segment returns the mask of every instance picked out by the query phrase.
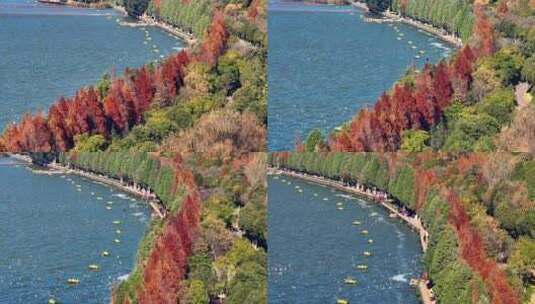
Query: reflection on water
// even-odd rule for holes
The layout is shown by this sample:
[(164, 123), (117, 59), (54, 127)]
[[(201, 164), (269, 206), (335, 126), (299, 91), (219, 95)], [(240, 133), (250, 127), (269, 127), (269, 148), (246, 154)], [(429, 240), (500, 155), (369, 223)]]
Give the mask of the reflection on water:
[[(26, 167), (6, 158), (0, 158), (0, 182), (3, 186), (0, 192), (0, 261), (0, 303), (45, 303), (52, 297), (57, 299), (62, 303), (109, 303), (110, 288), (120, 277), (129, 273), (133, 266), (138, 244), (149, 220), (150, 214), (146, 204), (115, 189), (72, 175), (60, 176), (37, 175), (30, 172)], [(69, 286), (66, 281), (70, 278), (80, 279), (78, 286)], [(88, 268), (93, 263), (100, 268), (96, 271), (92, 271)], [(121, 195), (128, 199), (120, 199), (115, 195)], [(102, 255), (105, 250), (110, 256)]]
[[(269, 177), (269, 225), (270, 229), (269, 268), (269, 303), (334, 303), (337, 298), (348, 299), (350, 303), (419, 303), (415, 290), (409, 286), (409, 279), (421, 275), (421, 252), (417, 235), (397, 219), (391, 219), (383, 208), (373, 203), (362, 200), (333, 189), (285, 176)], [(343, 282), (348, 276), (358, 281), (357, 285), (348, 285)], [(359, 265), (366, 265), (368, 270), (358, 270)]]

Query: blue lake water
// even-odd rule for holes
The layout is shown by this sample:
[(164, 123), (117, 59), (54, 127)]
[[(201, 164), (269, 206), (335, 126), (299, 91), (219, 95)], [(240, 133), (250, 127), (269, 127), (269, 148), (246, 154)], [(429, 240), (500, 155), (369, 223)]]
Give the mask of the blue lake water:
[(79, 88), (93, 84), (105, 73), (115, 71), (118, 75), (127, 67), (137, 67), (183, 48), (183, 42), (156, 28), (148, 28), (121, 26), (118, 22), (124, 18), (114, 10), (100, 10), (43, 5), (30, 0), (1, 0), (0, 6), (0, 130), (4, 129), (6, 124), (19, 119), (24, 112), (31, 111), (45, 110), (60, 96), (71, 96)]
[[(391, 219), (383, 208), (376, 204), (359, 199), (339, 191), (298, 179), (285, 176), (268, 177), (269, 221), (270, 236), (268, 257), (269, 269), (269, 304), (296, 303), (335, 303), (337, 299), (347, 299), (351, 303), (381, 304), (385, 303), (414, 304), (419, 303), (416, 290), (409, 285), (410, 278), (419, 277), (422, 271), (421, 260), (422, 256), (418, 236), (398, 219)], [(344, 279), (349, 276), (357, 280), (358, 284), (354, 286), (344, 284)], [(362, 264), (368, 265), (368, 270), (364, 273), (355, 267)], [(369, 258), (362, 254), (367, 250), (372, 254)], [(338, 210), (337, 203), (342, 203), (344, 210)], [(352, 224), (356, 219), (362, 223), (357, 226)], [(369, 230), (369, 235), (362, 234), (361, 230)], [(373, 244), (368, 243), (368, 239), (373, 239)]]
[(412, 66), (422, 67), (427, 61), (436, 62), (448, 55), (452, 51), (451, 47), (435, 37), (407, 25), (399, 24), (392, 25), (368, 23), (361, 20), (362, 12), (352, 7), (341, 6), (314, 5), (278, 0), (271, 0), (269, 8), (269, 50), (268, 63), (269, 67), (268, 140), (269, 151), (276, 151), (293, 149), (295, 138), (299, 133), (303, 138), (311, 129), (320, 128), (326, 133), (352, 118), (358, 110), (368, 105), (373, 105), (380, 94), (386, 90)]
[[(62, 303), (108, 303), (110, 299), (110, 288), (122, 276), (127, 274), (132, 270), (139, 242), (150, 219), (150, 214), (146, 204), (115, 189), (73, 175), (59, 176), (37, 175), (32, 173), (23, 165), (9, 158), (0, 158), (0, 182), (3, 186), (0, 195), (0, 303), (46, 303), (51, 296)], [(69, 286), (66, 281), (70, 278), (80, 279), (80, 284), (76, 286)], [(100, 265), (100, 270), (91, 272), (88, 268), (90, 264)], [(111, 254), (107, 257), (101, 256), (102, 251), (107, 251)], [(115, 243), (114, 239), (119, 239), (121, 243)], [(113, 224), (118, 219), (121, 224)], [(111, 211), (105, 207), (110, 205)]]

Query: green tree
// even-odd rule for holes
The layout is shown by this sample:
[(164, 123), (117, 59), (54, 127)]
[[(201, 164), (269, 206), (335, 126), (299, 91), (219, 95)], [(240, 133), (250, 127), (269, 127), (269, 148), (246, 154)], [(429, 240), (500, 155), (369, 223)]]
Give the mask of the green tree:
[(421, 130), (408, 130), (403, 133), (402, 138), (401, 150), (405, 152), (421, 152), (427, 147), (426, 143), (430, 137), (427, 131)]

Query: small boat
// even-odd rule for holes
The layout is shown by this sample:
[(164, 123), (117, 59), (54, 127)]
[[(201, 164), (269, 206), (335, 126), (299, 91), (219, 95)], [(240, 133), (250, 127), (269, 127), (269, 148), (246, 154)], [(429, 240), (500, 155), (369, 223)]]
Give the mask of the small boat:
[(287, 181), (284, 179), (280, 180), (284, 183)]
[(338, 210), (344, 210), (344, 207), (337, 207)]
[(419, 282), (419, 280), (414, 278), (411, 278), (409, 282), (410, 286), (414, 287), (418, 286)]
[(421, 54), (425, 54), (425, 51), (424, 50), (420, 50), (419, 53)]
[(397, 214), (393, 213), (390, 213), (389, 216), (391, 218), (397, 218)]
[(372, 255), (371, 252), (367, 251), (364, 251), (363, 254), (364, 256), (368, 257)]
[(291, 182), (286, 183), (289, 185), (291, 185)]
[(316, 193), (312, 194), (316, 197), (319, 195)]
[(368, 268), (368, 266), (364, 264), (360, 264), (359, 266), (358, 264), (356, 268), (359, 270), (367, 270)]
[(118, 224), (122, 223), (118, 220), (114, 220), (113, 223), (114, 224), (118, 225)]
[(68, 284), (72, 285), (76, 285), (80, 283), (80, 280), (75, 278), (69, 278), (67, 281)]
[(349, 301), (344, 299), (337, 299), (337, 302), (335, 303), (340, 304), (349, 304)]
[(361, 233), (366, 235), (367, 234), (369, 233), (368, 230), (362, 230)]
[(374, 243), (374, 240), (373, 239), (369, 239), (368, 242), (370, 244)]
[(122, 242), (118, 239), (114, 239), (114, 243), (119, 243)]
[(110, 206), (106, 206), (107, 211), (108, 210), (112, 210), (112, 207)]
[(91, 192), (91, 195), (94, 196), (95, 194), (95, 192)]
[(111, 254), (107, 251), (104, 251), (100, 254), (105, 257), (106, 257), (110, 255)]
[(54, 298), (50, 298), (48, 301), (48, 304), (57, 304), (58, 303)]
[(408, 44), (413, 44), (413, 42), (412, 41), (408, 41)]
[(94, 271), (99, 270), (99, 266), (95, 264), (90, 264), (88, 267), (89, 269)]
[(343, 203), (341, 202), (339, 202), (335, 205), (339, 206), (343, 206)]
[(298, 192), (302, 193), (304, 191), (302, 189), (298, 189)]
[(77, 191), (80, 192), (82, 191), (82, 189), (78, 188), (77, 187)]
[(296, 184), (295, 189), (299, 189), (301, 187), (297, 185)]
[(121, 234), (121, 230), (119, 229), (118, 228), (115, 232), (118, 234)]
[(410, 48), (414, 49), (418, 48), (414, 45)]
[(97, 197), (97, 200), (102, 200), (104, 198), (100, 197)]
[(401, 37), (397, 37), (397, 40), (402, 40), (402, 38)]
[(414, 58), (419, 59), (421, 58), (421, 56), (417, 55), (415, 56), (414, 57)]
[(328, 201), (328, 198), (323, 198), (324, 201)]
[(354, 225), (361, 225), (361, 222), (357, 220), (356, 220), (351, 223)]
[(344, 279), (344, 283), (350, 285), (356, 285), (358, 283), (356, 279), (355, 281), (355, 279), (351, 277), (348, 277)]
[(112, 201), (108, 201), (107, 204), (109, 205), (113, 205), (113, 202)]

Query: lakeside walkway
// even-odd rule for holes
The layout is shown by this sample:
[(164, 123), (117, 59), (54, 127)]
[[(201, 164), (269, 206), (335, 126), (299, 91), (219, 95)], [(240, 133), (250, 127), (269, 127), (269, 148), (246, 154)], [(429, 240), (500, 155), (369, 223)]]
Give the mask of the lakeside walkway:
[[(305, 174), (289, 170), (283, 170), (275, 168), (268, 168), (268, 174), (281, 175), (281, 174), (334, 188), (363, 198), (377, 202), (394, 214), (418, 233), (420, 237), (420, 244), (424, 253), (428, 247), (429, 233), (427, 232), (418, 216), (412, 217), (403, 214), (397, 207), (390, 203), (391, 200), (379, 200), (377, 195), (372, 191), (367, 190), (363, 191), (357, 188), (345, 185), (341, 182), (322, 177)], [(434, 300), (433, 291), (427, 285), (425, 279), (419, 279), (417, 282), (417, 287), (421, 296), (422, 303), (427, 304), (434, 304), (437, 302)]]

